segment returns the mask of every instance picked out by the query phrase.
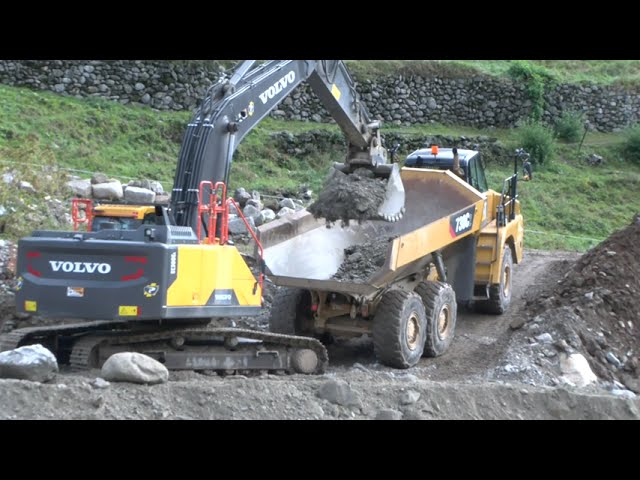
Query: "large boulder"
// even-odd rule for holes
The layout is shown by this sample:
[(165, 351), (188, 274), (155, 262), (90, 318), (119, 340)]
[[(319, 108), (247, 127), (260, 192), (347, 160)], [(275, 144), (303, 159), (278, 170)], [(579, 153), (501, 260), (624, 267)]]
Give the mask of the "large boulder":
[(295, 210), (291, 208), (286, 207), (282, 207), (278, 212), (276, 216), (279, 219), (290, 214), (295, 213)]
[(266, 208), (268, 209), (263, 209), (261, 212), (264, 223), (274, 220), (276, 216), (275, 212), (271, 209)]
[(593, 372), (586, 358), (581, 354), (575, 353), (570, 355), (562, 355), (560, 359), (560, 368), (563, 375), (562, 378), (566, 381), (579, 387), (584, 387), (598, 380)]
[(124, 192), (124, 199), (129, 202), (134, 203), (153, 203), (156, 197), (156, 193), (152, 190), (140, 187), (132, 186), (128, 186)]
[(243, 215), (247, 218), (251, 217), (255, 219), (260, 216), (260, 209), (256, 208), (254, 205), (248, 204), (244, 207), (243, 211)]
[(94, 173), (94, 174), (91, 178), (91, 184), (95, 185), (96, 184), (107, 183), (109, 182), (109, 178), (105, 174), (101, 173)]
[(101, 373), (101, 377), (107, 381), (120, 382), (127, 382), (145, 384), (156, 384), (168, 382), (169, 373), (166, 367), (162, 364), (149, 356), (135, 352), (120, 352), (109, 357), (102, 367)]
[(154, 192), (154, 193), (159, 194), (165, 193), (163, 187), (161, 183), (157, 181), (149, 181), (149, 186), (148, 188)]
[[(235, 235), (248, 233), (246, 226), (242, 219), (238, 217), (232, 219), (230, 218), (228, 227), (229, 233)], [(253, 230), (255, 228), (255, 222), (253, 217), (247, 217), (247, 221)]]
[(67, 187), (77, 196), (84, 198), (90, 198), (92, 194), (92, 185), (90, 179), (80, 179), (67, 182)]
[(294, 210), (295, 208), (295, 202), (290, 198), (285, 198), (279, 202), (279, 203), (280, 208), (288, 208)]
[(341, 380), (330, 380), (321, 385), (316, 394), (319, 398), (324, 399), (334, 404), (345, 406), (352, 406), (360, 404), (359, 396), (347, 383)]
[(240, 206), (242, 208), (246, 205), (247, 201), (251, 199), (252, 197), (245, 189), (241, 187), (236, 190), (234, 194), (234, 199)]
[(0, 353), (0, 378), (7, 378), (20, 379), (41, 382), (45, 382), (52, 379), (58, 371), (58, 366), (56, 358), (51, 351), (39, 344), (35, 344)]
[(113, 200), (119, 200), (123, 198), (123, 191), (122, 184), (118, 181), (111, 182), (97, 184), (93, 184), (92, 189), (92, 193), (94, 198), (98, 199)]

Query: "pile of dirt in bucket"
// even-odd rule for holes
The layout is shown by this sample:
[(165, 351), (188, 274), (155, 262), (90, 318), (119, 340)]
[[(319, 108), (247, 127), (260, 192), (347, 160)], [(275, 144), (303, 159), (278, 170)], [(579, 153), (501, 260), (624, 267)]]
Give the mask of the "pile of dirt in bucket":
[(570, 311), (575, 321), (557, 326), (564, 330), (570, 329), (573, 337), (568, 344), (585, 354), (597, 376), (610, 381), (619, 381), (635, 392), (640, 390), (640, 317), (638, 313), (640, 309), (640, 215), (636, 215), (629, 226), (615, 233), (578, 259), (557, 283), (528, 298), (526, 307), (531, 317), (554, 318), (550, 311)]
[(372, 274), (381, 268), (385, 262), (389, 243), (393, 237), (386, 236), (372, 241), (348, 247), (344, 250), (345, 257), (337, 272), (332, 278), (340, 281), (360, 283), (366, 282)]
[(355, 169), (352, 174), (346, 174), (335, 169), (329, 175), (317, 200), (307, 208), (316, 218), (324, 218), (330, 224), (340, 220), (343, 225), (349, 225), (350, 220), (361, 222), (367, 220), (379, 219), (378, 210), (385, 198), (387, 179), (375, 177), (372, 171), (365, 168)]

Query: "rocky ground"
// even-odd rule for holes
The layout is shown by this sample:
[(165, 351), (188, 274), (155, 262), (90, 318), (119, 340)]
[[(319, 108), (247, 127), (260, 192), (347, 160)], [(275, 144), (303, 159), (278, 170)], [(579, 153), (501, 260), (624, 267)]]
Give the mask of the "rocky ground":
[[(168, 384), (149, 386), (120, 383), (94, 382), (100, 371), (74, 372), (65, 367), (46, 383), (0, 379), (0, 418), (297, 418), (306, 419), (361, 418), (640, 418), (640, 403), (635, 394), (640, 392), (638, 339), (640, 231), (640, 217), (636, 216), (631, 224), (582, 256), (574, 253), (526, 251), (524, 261), (514, 269), (513, 301), (510, 310), (500, 317), (460, 311), (454, 340), (448, 352), (440, 358), (425, 358), (409, 371), (394, 370), (377, 363), (370, 337), (339, 341), (329, 346), (330, 368), (323, 376), (267, 376), (255, 378), (208, 376), (192, 372), (171, 372)], [(12, 289), (15, 273), (16, 244), (0, 239), (0, 333), (27, 326), (54, 323), (50, 320), (16, 315)], [(381, 238), (379, 242), (349, 248), (335, 278), (363, 282), (384, 257), (389, 238)], [(263, 213), (304, 208), (294, 199), (265, 198), (239, 190), (235, 192), (239, 205), (256, 224), (270, 220)], [(267, 279), (264, 287), (265, 311), (260, 317), (217, 320), (218, 325), (267, 329), (270, 304), (277, 288)], [(580, 353), (593, 371), (577, 379), (567, 369), (571, 358)], [(350, 183), (370, 193), (375, 178), (363, 177)], [(355, 214), (335, 208), (333, 220), (353, 218)], [(246, 232), (234, 234), (237, 244), (244, 243)], [(252, 266), (249, 251), (245, 257)]]
[[(435, 359), (424, 358), (413, 370), (394, 370), (376, 362), (371, 340), (367, 337), (337, 342), (329, 347), (331, 365), (327, 373), (320, 376), (266, 376), (250, 378), (239, 376), (218, 377), (192, 372), (171, 372), (168, 383), (150, 386), (125, 383), (95, 382), (101, 371), (72, 371), (66, 366), (48, 383), (39, 383), (20, 380), (0, 380), (0, 419), (47, 418), (76, 419), (440, 419), (640, 419), (640, 402), (629, 390), (602, 377), (594, 384), (580, 389), (562, 380), (557, 360), (563, 350), (556, 348), (556, 341), (568, 340), (549, 327), (555, 320), (534, 321), (531, 311), (531, 295), (559, 285), (569, 265), (578, 265), (579, 255), (573, 253), (527, 251), (523, 263), (515, 268), (514, 300), (509, 314), (496, 317), (461, 311), (455, 340), (446, 355)], [(266, 328), (266, 317), (257, 323), (249, 318), (235, 322)], [(554, 339), (554, 344), (530, 339), (548, 332)], [(3, 318), (11, 315), (11, 305), (4, 303)], [(25, 320), (11, 318), (9, 322), (21, 327)], [(555, 354), (545, 355), (541, 363), (539, 353), (555, 349)], [(585, 355), (593, 367), (595, 362), (586, 350)], [(274, 288), (269, 286), (266, 293), (271, 296)]]

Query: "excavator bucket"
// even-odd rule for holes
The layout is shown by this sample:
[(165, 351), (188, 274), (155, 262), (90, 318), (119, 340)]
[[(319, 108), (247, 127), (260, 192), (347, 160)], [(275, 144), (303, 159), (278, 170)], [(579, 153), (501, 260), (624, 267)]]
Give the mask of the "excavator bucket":
[(375, 175), (387, 179), (385, 195), (383, 203), (379, 206), (378, 211), (379, 216), (389, 222), (394, 222), (402, 218), (405, 211), (405, 190), (400, 175), (400, 171), (397, 164), (386, 164), (377, 167), (374, 171)]
[(360, 222), (372, 220), (384, 220), (390, 222), (398, 221), (404, 214), (405, 193), (398, 166), (394, 164), (382, 164), (374, 167), (347, 165), (343, 163), (335, 163), (333, 169), (325, 181), (324, 186), (317, 199), (308, 209), (316, 218), (323, 218), (329, 223), (340, 221), (344, 224), (354, 221)]

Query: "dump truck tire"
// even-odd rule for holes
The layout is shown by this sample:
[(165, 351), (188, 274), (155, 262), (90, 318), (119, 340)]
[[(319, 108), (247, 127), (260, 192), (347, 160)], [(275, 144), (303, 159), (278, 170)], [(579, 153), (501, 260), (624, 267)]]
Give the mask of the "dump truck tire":
[(509, 246), (505, 245), (503, 252), (502, 265), (502, 269), (500, 279), (500, 284), (491, 285), (489, 291), (489, 300), (485, 301), (478, 301), (476, 310), (482, 313), (497, 314), (503, 314), (508, 308), (511, 302), (512, 292), (512, 283), (513, 261), (511, 250)]
[(390, 290), (383, 295), (374, 318), (372, 332), (375, 353), (380, 362), (388, 366), (405, 369), (413, 366), (418, 363), (423, 353), (426, 335), (426, 326), (425, 309), (420, 297), (416, 293), (399, 290)]
[(457, 318), (457, 305), (455, 293), (452, 287), (447, 283), (428, 281), (430, 282), (420, 282), (414, 291), (421, 297), (425, 307), (426, 319), (426, 338), (424, 350), (424, 356), (431, 357), (436, 357), (442, 355), (449, 347), (454, 337)]
[[(275, 333), (293, 335), (308, 334), (312, 320), (310, 316), (310, 295), (308, 291), (302, 289), (286, 288), (280, 288), (275, 294), (271, 309), (269, 320), (269, 331)], [(305, 313), (308, 313), (308, 318), (305, 318)]]

